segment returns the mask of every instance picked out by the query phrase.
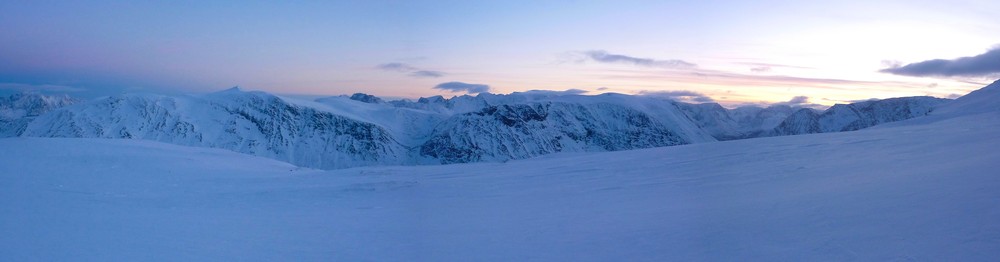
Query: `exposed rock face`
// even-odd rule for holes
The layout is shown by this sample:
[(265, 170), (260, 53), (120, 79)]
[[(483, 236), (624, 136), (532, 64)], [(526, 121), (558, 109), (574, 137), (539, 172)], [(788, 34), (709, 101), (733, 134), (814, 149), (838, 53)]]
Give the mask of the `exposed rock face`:
[(376, 104), (385, 102), (380, 98), (375, 96), (362, 93), (356, 93), (351, 96), (350, 97), (351, 100), (354, 100), (362, 102)]
[(558, 152), (609, 151), (686, 144), (691, 142), (670, 129), (676, 123), (660, 123), (648, 115), (630, 108), (610, 104), (584, 105), (552, 102), (491, 106), (479, 111), (454, 116), (438, 126), (431, 138), (420, 147), (420, 155), (438, 159), (443, 163), (455, 163), (485, 161), (501, 161), (526, 158)]
[(27, 136), (144, 139), (183, 145), (219, 148), (286, 161), (300, 166), (329, 169), (360, 166), (455, 163), (520, 159), (561, 152), (613, 151), (766, 136), (848, 131), (925, 115), (947, 100), (927, 97), (898, 98), (834, 106), (822, 112), (785, 106), (725, 108), (717, 104), (689, 104), (647, 97), (610, 94), (591, 96), (546, 92), (529, 92), (506, 95), (484, 94), (446, 98), (438, 96), (411, 101), (400, 100), (387, 102), (375, 96), (359, 93), (353, 95), (305, 101), (233, 89), (200, 96), (121, 95), (83, 103), (69, 98), (22, 94), (0, 99), (0, 136)]
[(805, 134), (818, 133), (822, 132), (819, 122), (819, 114), (815, 111), (811, 109), (800, 109), (788, 117), (775, 128), (772, 135), (790, 135)]
[(727, 109), (716, 103), (693, 104), (677, 103), (678, 107), (694, 122), (701, 128), (718, 140), (729, 140), (751, 138), (763, 135), (774, 128), (794, 112), (791, 107), (783, 105), (772, 106), (765, 108), (751, 106), (741, 107), (734, 109)]
[(929, 114), (934, 108), (951, 100), (929, 97), (904, 97), (881, 100), (867, 101), (849, 104), (838, 104), (820, 113), (802, 111), (807, 109), (801, 110), (789, 117), (773, 130), (773, 135), (790, 135), (814, 133), (837, 132), (858, 130), (880, 124), (904, 120)]
[(65, 95), (59, 96), (49, 96), (36, 93), (30, 93), (25, 92), (11, 95), (7, 97), (0, 97), (0, 137), (8, 137), (19, 136), (22, 134), (29, 123), (39, 116), (53, 110), (80, 102), (79, 100), (71, 98)]
[(402, 164), (406, 162), (407, 149), (398, 144), (383, 127), (306, 107), (290, 104), (273, 95), (253, 92), (226, 91), (201, 98), (127, 95), (98, 100), (77, 108), (54, 111), (37, 119), (26, 129), (25, 136), (55, 137), (83, 137), (145, 139), (183, 145), (220, 148), (272, 158), (303, 166), (321, 168), (342, 168), (356, 166), (382, 164)]

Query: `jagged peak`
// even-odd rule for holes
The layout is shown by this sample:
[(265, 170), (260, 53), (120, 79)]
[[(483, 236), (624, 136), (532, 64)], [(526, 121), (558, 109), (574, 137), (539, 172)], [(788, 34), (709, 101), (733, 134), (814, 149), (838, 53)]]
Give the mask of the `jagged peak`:
[(243, 92), (239, 86), (238, 85), (230, 88), (226, 89), (220, 92)]
[(420, 98), (416, 101), (419, 103), (434, 103), (447, 101), (449, 99), (447, 99), (440, 95), (435, 95), (437, 96), (423, 97)]
[(793, 115), (797, 115), (800, 116), (804, 114), (807, 115), (817, 116), (823, 111), (821, 111), (811, 108), (801, 107), (803, 108), (798, 108), (794, 111)]
[(262, 91), (246, 91), (238, 86), (235, 86), (221, 91), (209, 93), (207, 97), (215, 98), (217, 99), (221, 97), (260, 97), (266, 99), (281, 99), (280, 97), (270, 93)]
[(518, 92), (514, 92), (509, 95), (513, 95), (530, 96), (541, 97), (569, 96), (576, 96), (585, 94), (588, 91), (579, 89), (555, 90), (544, 90), (536, 89), (534, 90), (530, 90)]
[(234, 86), (229, 88), (222, 90), (210, 93), (207, 94), (208, 97), (216, 97), (230, 95), (241, 95), (251, 93), (253, 92), (247, 92), (238, 86)]
[(11, 103), (45, 103), (62, 106), (79, 102), (82, 100), (73, 98), (65, 94), (51, 95), (43, 94), (34, 90), (25, 90), (21, 92), (11, 94), (6, 97), (0, 97), (0, 104), (4, 101)]
[(351, 100), (360, 101), (360, 102), (376, 104), (385, 102), (380, 98), (376, 96), (363, 93), (355, 93), (348, 98)]

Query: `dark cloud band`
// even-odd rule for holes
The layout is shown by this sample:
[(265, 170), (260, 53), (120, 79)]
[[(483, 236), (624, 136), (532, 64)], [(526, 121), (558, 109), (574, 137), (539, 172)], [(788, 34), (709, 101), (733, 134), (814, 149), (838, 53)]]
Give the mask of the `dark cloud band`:
[(880, 72), (910, 76), (987, 76), (995, 74), (1000, 74), (1000, 48), (995, 48), (982, 54), (969, 57), (963, 57), (951, 60), (941, 59), (930, 60), (882, 69)]

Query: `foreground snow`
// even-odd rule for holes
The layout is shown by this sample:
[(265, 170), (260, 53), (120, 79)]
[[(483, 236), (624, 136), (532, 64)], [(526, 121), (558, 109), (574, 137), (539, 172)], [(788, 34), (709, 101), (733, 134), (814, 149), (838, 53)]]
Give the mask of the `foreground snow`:
[(991, 113), (853, 132), (741, 140), (619, 152), (560, 154), (521, 161), (435, 166), (359, 168), (331, 171), (301, 169), (282, 162), (213, 149), (184, 147), (139, 140), (0, 138), (0, 261), (63, 260), (136, 261), (158, 260), (370, 261), (537, 261), (848, 260), (976, 261), (1000, 258), (1000, 150), (1000, 113)]

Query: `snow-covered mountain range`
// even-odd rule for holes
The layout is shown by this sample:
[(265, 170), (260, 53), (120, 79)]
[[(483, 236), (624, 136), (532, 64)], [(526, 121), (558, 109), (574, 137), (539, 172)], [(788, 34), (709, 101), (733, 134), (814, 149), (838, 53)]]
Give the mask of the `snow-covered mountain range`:
[(339, 168), (355, 166), (386, 164), (402, 164), (407, 158), (408, 150), (395, 140), (394, 136), (382, 126), (307, 106), (290, 103), (279, 97), (261, 92), (245, 92), (235, 89), (196, 97), (191, 96), (129, 95), (116, 96), (58, 109), (43, 115), (31, 122), (22, 135), (37, 137), (82, 137), (144, 139), (181, 145), (219, 148), (286, 161), (297, 165), (320, 168)]
[[(180, 146), (137, 139), (76, 139), (24, 137), (0, 139), (0, 228), (0, 261), (258, 261), (805, 261), (993, 261), (1000, 256), (1000, 204), (1000, 175), (1000, 150), (1000, 83), (937, 107), (928, 116), (876, 126), (859, 131), (762, 138), (623, 151), (564, 154), (498, 163), (371, 167), (331, 170), (302, 169), (284, 162), (212, 148)], [(439, 124), (438, 113), (458, 108), (414, 102), (408, 107), (390, 107), (343, 97), (315, 103), (310, 111), (336, 111), (346, 118), (374, 117), (403, 126), (423, 126), (423, 120)], [(476, 124), (491, 118), (508, 119), (512, 126), (557, 123), (558, 114), (580, 115), (573, 107), (602, 112), (590, 105), (546, 98), (526, 106), (508, 105), (512, 112), (528, 109), (523, 118), (506, 115), (498, 104), (495, 112), (472, 111)], [(221, 107), (195, 116), (225, 118), (227, 109), (245, 107), (241, 99), (199, 98), (155, 99), (176, 114), (199, 130), (206, 121), (190, 121), (192, 110)], [(415, 142), (404, 135), (435, 134), (434, 128), (407, 132), (384, 128), (401, 143)], [(265, 104), (271, 95), (238, 92), (219, 96), (235, 96)], [(608, 112), (643, 112), (636, 106)], [(302, 114), (307, 109), (277, 110)], [(545, 132), (573, 130), (554, 127)]]
[(559, 152), (613, 151), (769, 136), (848, 131), (925, 115), (949, 100), (927, 97), (906, 97), (833, 106), (823, 112), (786, 106), (725, 108), (717, 104), (688, 104), (653, 97), (607, 94), (590, 96), (547, 91), (532, 91), (501, 95), (487, 93), (446, 98), (439, 96), (409, 100), (388, 101), (366, 94), (323, 98), (310, 101), (234, 89), (203, 95), (171, 96), (144, 94), (127, 94), (83, 102), (66, 97), (50, 97), (39, 95), (16, 95), (0, 100), (0, 135), (5, 136), (145, 139), (181, 145), (218, 148), (285, 161), (301, 166), (328, 169), (380, 165), (440, 164), (521, 159)]
[(746, 106), (733, 109), (727, 109), (716, 103), (690, 104), (684, 103), (676, 103), (683, 112), (701, 128), (705, 130), (718, 140), (730, 140), (757, 137), (776, 127), (790, 115), (794, 112), (795, 108), (785, 105), (777, 105), (766, 107)]
[(77, 103), (81, 101), (65, 95), (59, 96), (51, 96), (34, 93), (27, 92), (14, 94), (6, 97), (0, 97), (0, 137), (5, 137), (20, 136), (29, 123), (37, 117), (48, 112), (58, 108)]
[(927, 115), (936, 107), (951, 100), (931, 97), (905, 97), (880, 100), (867, 101), (849, 104), (837, 104), (822, 112), (817, 112), (810, 109), (800, 109), (781, 122), (769, 135), (790, 135), (850, 131), (862, 129), (883, 123), (894, 122)]

